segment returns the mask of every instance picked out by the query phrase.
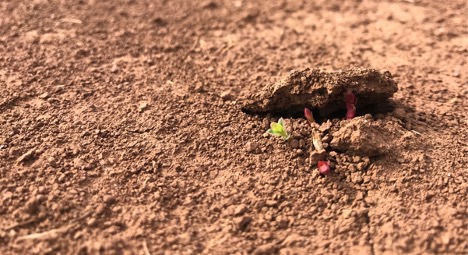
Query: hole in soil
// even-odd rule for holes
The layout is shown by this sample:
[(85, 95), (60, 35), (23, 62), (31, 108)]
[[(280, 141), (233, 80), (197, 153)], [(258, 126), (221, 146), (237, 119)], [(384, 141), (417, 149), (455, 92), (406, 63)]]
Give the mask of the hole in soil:
[[(344, 102), (340, 103), (335, 103), (320, 109), (312, 109), (308, 107), (307, 108), (311, 109), (317, 123), (320, 124), (327, 121), (329, 119), (344, 119), (346, 115), (346, 110)], [(356, 116), (363, 116), (366, 114), (370, 114), (374, 116), (378, 114), (387, 114), (395, 109), (395, 102), (390, 100), (386, 100), (377, 104), (373, 104), (360, 107), (358, 101)], [(303, 109), (302, 111), (294, 110), (287, 110), (283, 112), (278, 112), (270, 113), (272, 117), (281, 118), (279, 117), (288, 118), (292, 118), (297, 119), (301, 118), (305, 119)], [(251, 115), (255, 115), (259, 116), (264, 117), (268, 115), (267, 113), (255, 113), (244, 111), (246, 113)], [(294, 107), (293, 109), (303, 108), (306, 107)]]

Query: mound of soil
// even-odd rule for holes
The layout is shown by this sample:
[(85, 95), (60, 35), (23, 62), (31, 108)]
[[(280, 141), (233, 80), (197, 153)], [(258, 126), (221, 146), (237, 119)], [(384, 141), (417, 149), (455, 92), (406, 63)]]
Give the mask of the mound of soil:
[[(468, 38), (465, 1), (345, 1), (327, 0), (309, 1), (151, 0), (99, 1), (20, 0), (0, 2), (0, 254), (363, 254), (467, 254), (467, 134)], [(305, 105), (313, 108), (320, 124), (316, 126), (332, 171), (328, 176), (321, 176), (313, 159), (311, 127), (302, 115), (291, 114), (295, 109), (302, 112)], [(345, 120), (343, 94), (351, 86), (358, 98), (356, 119)], [(287, 141), (265, 134), (271, 123), (283, 117), (292, 139)], [(261, 93), (265, 84), (276, 84), (266, 93)], [(240, 109), (247, 104), (251, 112), (245, 113)], [(384, 110), (378, 109), (390, 97)]]
[(381, 104), (390, 97), (398, 90), (397, 85), (389, 72), (381, 73), (373, 69), (353, 68), (347, 70), (329, 73), (321, 71), (320, 69), (306, 69), (302, 71), (292, 71), (287, 78), (268, 85), (259, 93), (253, 96), (243, 108), (244, 111), (252, 113), (278, 112), (282, 113), (289, 112), (301, 112), (306, 108), (317, 110), (322, 113), (328, 113), (323, 118), (341, 109), (346, 109), (344, 105), (344, 96), (346, 92), (351, 91), (359, 100), (360, 107)]

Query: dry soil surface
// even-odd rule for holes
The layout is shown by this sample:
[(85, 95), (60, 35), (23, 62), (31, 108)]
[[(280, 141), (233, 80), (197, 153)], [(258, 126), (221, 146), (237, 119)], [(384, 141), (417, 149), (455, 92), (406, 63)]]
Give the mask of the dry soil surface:
[[(11, 1), (1, 0), (0, 5), (0, 254), (370, 254), (467, 254), (467, 213), (468, 57), (467, 5), (465, 0), (441, 1), (334, 1), (246, 1), (124, 0), (114, 1), (84, 0), (37, 0)], [(359, 116), (352, 120), (343, 120), (344, 115), (318, 121), (333, 173), (322, 177), (309, 159), (311, 151), (311, 131), (304, 117), (293, 115), (252, 115), (240, 111), (244, 100), (267, 85), (284, 77), (292, 70), (302, 70), (308, 67), (331, 71), (360, 66), (390, 72), (398, 83), (399, 89), (392, 98), (392, 110), (375, 112), (357, 107)], [(276, 121), (283, 116), (293, 137), (288, 142), (264, 134), (271, 121)]]

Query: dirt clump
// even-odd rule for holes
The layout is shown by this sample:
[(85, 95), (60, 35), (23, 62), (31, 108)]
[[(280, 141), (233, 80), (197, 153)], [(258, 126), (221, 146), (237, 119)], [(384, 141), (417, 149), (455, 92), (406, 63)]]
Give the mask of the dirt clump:
[(352, 68), (335, 72), (326, 72), (317, 68), (311, 69), (308, 68), (302, 71), (291, 71), (287, 77), (275, 83), (272, 83), (263, 88), (261, 92), (250, 97), (242, 109), (247, 112), (261, 113), (268, 112), (299, 112), (306, 108), (319, 109), (323, 113), (320, 115), (328, 115), (341, 109), (345, 109), (345, 104), (343, 99), (344, 95), (347, 91), (351, 91), (358, 97), (360, 106), (375, 105), (383, 102), (394, 94), (398, 89), (397, 84), (390, 73), (386, 71), (382, 73), (374, 69), (358, 68)]
[(330, 147), (334, 150), (354, 155), (369, 156), (369, 157), (382, 155), (395, 146), (393, 142), (398, 140), (403, 133), (402, 127), (393, 125), (387, 124), (382, 121), (374, 121), (370, 115), (367, 115), (363, 117), (359, 117), (349, 120), (342, 121), (340, 128), (334, 127), (336, 130), (332, 131), (331, 134), (333, 138), (330, 143)]

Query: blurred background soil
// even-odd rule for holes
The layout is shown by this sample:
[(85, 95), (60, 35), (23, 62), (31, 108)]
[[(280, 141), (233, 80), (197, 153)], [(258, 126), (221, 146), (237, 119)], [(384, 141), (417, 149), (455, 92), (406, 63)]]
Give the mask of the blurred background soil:
[[(0, 2), (0, 254), (376, 254), (467, 254), (467, 133), (468, 7), (464, 0), (446, 1), (334, 1), (271, 1), (215, 0), (201, 1), (167, 0), (72, 1), (54, 0), (4, 1)], [(283, 116), (294, 137), (290, 143), (264, 134), (270, 122), (281, 116), (244, 114), (240, 109), (245, 98), (296, 69), (315, 67), (330, 71), (359, 66), (392, 72), (400, 89), (393, 97), (395, 108), (389, 112), (357, 117), (353, 124), (367, 119), (391, 131), (389, 136), (383, 134), (376, 146), (388, 147), (382, 155), (352, 155), (343, 151), (329, 151), (333, 169), (331, 176), (322, 177), (308, 159), (311, 149), (310, 129), (305, 119)], [(330, 142), (328, 134), (348, 123), (337, 118), (321, 125), (325, 143)]]

